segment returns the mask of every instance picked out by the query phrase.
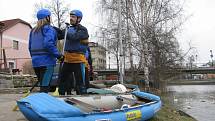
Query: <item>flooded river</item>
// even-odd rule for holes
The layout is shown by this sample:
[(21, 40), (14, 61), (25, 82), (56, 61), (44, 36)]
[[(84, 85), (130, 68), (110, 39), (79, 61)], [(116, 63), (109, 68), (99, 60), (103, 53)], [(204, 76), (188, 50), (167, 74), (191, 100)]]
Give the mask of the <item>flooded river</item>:
[(170, 93), (170, 101), (179, 109), (185, 112), (193, 117), (199, 121), (215, 121), (215, 85), (178, 85), (176, 86), (168, 86), (168, 90)]

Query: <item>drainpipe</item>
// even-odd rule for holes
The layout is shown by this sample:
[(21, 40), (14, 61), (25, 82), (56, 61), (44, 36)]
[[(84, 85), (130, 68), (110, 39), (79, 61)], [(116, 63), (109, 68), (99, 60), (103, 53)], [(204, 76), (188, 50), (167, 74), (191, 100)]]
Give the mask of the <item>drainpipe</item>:
[[(3, 54), (3, 50), (2, 52), (3, 46), (3, 36), (2, 38), (3, 34), (3, 29), (2, 29), (4, 25), (5, 27), (5, 24), (1, 22), (0, 23), (0, 63), (2, 63), (3, 57), (2, 58)], [(2, 66), (0, 64), (0, 70)]]
[[(2, 63), (2, 46), (3, 48), (2, 43), (2, 32), (0, 30), (0, 63)], [(1, 70), (1, 66), (0, 64), (0, 68)]]
[(4, 68), (7, 69), (7, 62), (6, 58), (5, 49), (1, 49), (3, 50), (2, 53), (3, 51), (4, 64)]

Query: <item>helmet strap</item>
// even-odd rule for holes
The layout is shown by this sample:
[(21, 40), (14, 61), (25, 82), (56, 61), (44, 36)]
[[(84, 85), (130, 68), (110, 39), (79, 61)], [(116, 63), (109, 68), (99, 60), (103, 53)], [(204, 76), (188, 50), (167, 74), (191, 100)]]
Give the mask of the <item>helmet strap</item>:
[(47, 16), (46, 19), (50, 24), (50, 16)]
[(79, 24), (81, 20), (81, 18), (79, 17), (77, 17), (76, 24)]

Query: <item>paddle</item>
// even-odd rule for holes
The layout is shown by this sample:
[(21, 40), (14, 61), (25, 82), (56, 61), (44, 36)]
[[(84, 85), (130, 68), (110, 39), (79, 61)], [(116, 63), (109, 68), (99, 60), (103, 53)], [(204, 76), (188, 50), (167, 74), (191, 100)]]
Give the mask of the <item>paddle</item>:
[[(67, 34), (69, 25), (71, 25), (69, 23), (65, 23), (66, 25), (64, 37), (64, 42), (62, 52), (63, 56), (64, 54), (64, 49), (65, 47)], [(58, 81), (60, 81), (60, 76), (61, 70), (63, 63), (64, 62), (60, 62), (60, 64), (58, 74)], [(58, 92), (59, 88), (57, 86), (56, 89), (53, 93), (52, 95), (55, 96), (59, 96), (59, 90)]]
[[(32, 91), (34, 88), (35, 87), (37, 86), (40, 81), (38, 80), (31, 88), (31, 89), (26, 92), (28, 93), (26, 93), (21, 97), (23, 98), (27, 97)], [(17, 111), (18, 109), (18, 105), (16, 104), (13, 109), (13, 111)]]

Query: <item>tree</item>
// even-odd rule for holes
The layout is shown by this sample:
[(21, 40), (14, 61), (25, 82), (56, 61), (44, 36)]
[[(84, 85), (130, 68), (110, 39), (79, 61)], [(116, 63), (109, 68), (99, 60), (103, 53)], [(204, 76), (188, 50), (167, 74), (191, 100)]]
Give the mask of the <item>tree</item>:
[[(52, 14), (52, 16), (53, 24), (59, 28), (63, 28), (64, 26), (64, 24), (68, 15), (69, 11), (69, 6), (68, 4), (64, 4), (66, 3), (62, 0), (48, 0), (44, 3), (40, 2), (35, 4), (35, 11), (34, 13), (38, 13), (36, 11), (37, 11), (42, 8), (46, 8), (50, 10)], [(35, 17), (35, 14), (34, 15)]]
[[(165, 71), (171, 69), (179, 64), (182, 60), (182, 54), (179, 49), (179, 45), (176, 36), (177, 31), (181, 26), (185, 20), (181, 17), (183, 17), (183, 5), (177, 0), (121, 0), (122, 8), (123, 24), (122, 28), (123, 38), (125, 46), (129, 47), (128, 51), (124, 50), (125, 54), (124, 56), (129, 58), (130, 62), (131, 68), (134, 68), (133, 62), (137, 64), (137, 71), (144, 71), (144, 79), (148, 81), (153, 81), (155, 88), (162, 88), (162, 82), (165, 78)], [(117, 8), (116, 1), (112, 0), (101, 0), (100, 5), (100, 10), (105, 13), (106, 16), (102, 19), (105, 20), (103, 27), (105, 31), (101, 31), (104, 33), (113, 32), (114, 29), (114, 35), (110, 37), (117, 37), (118, 32), (114, 28), (117, 23)], [(108, 46), (112, 46), (110, 41)], [(117, 39), (112, 40), (117, 42)], [(109, 40), (107, 37), (105, 40)], [(133, 61), (134, 57), (136, 59)]]
[(33, 69), (31, 60), (27, 61), (23, 64), (23, 74), (31, 74), (31, 75), (35, 74)]

